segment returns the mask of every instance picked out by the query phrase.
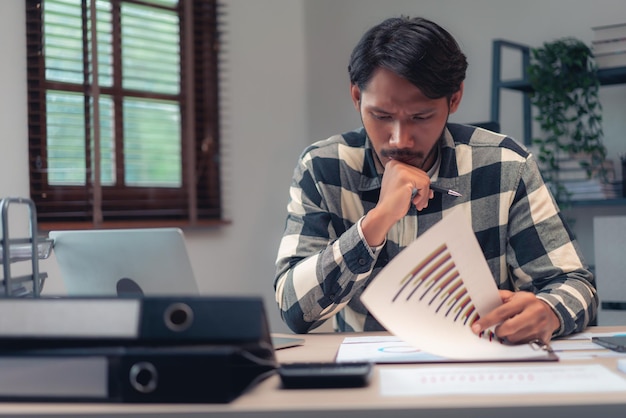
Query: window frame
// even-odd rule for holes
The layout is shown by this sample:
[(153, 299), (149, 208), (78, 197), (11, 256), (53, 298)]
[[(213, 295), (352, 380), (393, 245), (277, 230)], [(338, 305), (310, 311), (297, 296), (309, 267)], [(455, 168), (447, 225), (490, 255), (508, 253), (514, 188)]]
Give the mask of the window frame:
[[(180, 21), (180, 117), (182, 186), (177, 188), (141, 187), (121, 185), (105, 186), (98, 184), (99, 176), (92, 176), (89, 145), (92, 119), (85, 117), (86, 171), (86, 184), (80, 186), (48, 184), (46, 142), (46, 91), (54, 89), (72, 90), (82, 94), (85, 99), (85, 114), (89, 114), (89, 97), (94, 86), (88, 84), (88, 76), (84, 74), (85, 82), (80, 85), (46, 81), (45, 76), (43, 9), (45, 0), (26, 0), (29, 157), (30, 196), (36, 205), (39, 228), (44, 230), (61, 229), (154, 226), (210, 226), (229, 223), (222, 218), (219, 158), (219, 79), (218, 72), (219, 32), (218, 23), (219, 6), (216, 0), (179, 1), (177, 9)], [(151, 4), (140, 0), (110, 0), (114, 10), (119, 10), (121, 3)], [(166, 98), (162, 95), (132, 92), (134, 97)], [(82, 0), (83, 23), (91, 0)], [(120, 54), (120, 43), (118, 38), (113, 44), (113, 54)], [(116, 121), (114, 127), (116, 138), (120, 135), (120, 122)], [(103, 94), (113, 93), (112, 89), (96, 86)], [(113, 25), (119, 24), (119, 15), (114, 12)], [(85, 29), (83, 44), (89, 39)], [(113, 65), (121, 68), (121, 63), (117, 61)], [(120, 159), (120, 150), (117, 146), (116, 153)]]

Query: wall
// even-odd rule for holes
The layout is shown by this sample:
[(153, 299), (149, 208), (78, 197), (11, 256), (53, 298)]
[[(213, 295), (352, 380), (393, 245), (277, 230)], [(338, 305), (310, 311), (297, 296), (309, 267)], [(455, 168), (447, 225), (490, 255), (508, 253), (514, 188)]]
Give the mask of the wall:
[[(223, 106), (223, 173), (226, 215), (233, 225), (211, 230), (186, 231), (190, 256), (203, 293), (226, 294), (259, 294), (265, 297), (273, 331), (286, 331), (276, 312), (272, 287), (276, 251), (283, 227), (288, 187), (297, 156), (307, 143), (356, 127), (359, 121), (348, 96), (347, 62), (351, 49), (366, 29), (386, 17), (402, 14), (426, 16), (445, 26), (457, 37), (470, 62), (463, 104), (452, 120), (461, 122), (486, 120), (489, 115), (492, 38), (503, 38), (533, 45), (555, 38), (572, 35), (590, 42), (592, 26), (626, 22), (623, 0), (527, 0), (523, 2), (508, 0), (385, 0), (225, 0), (227, 15), (225, 30), (225, 60), (228, 73), (224, 75)], [(23, 2), (18, 0), (0, 2), (0, 113), (0, 130), (3, 136), (0, 157), (0, 196), (28, 194), (25, 55)], [(616, 86), (604, 90), (605, 128), (611, 156), (626, 152), (626, 145), (620, 135), (626, 128), (622, 112), (626, 86)], [(503, 98), (502, 130), (521, 138), (517, 96), (508, 96)], [(595, 208), (577, 210), (579, 237), (589, 259), (593, 262), (592, 232), (589, 227)], [(51, 275), (45, 287), (50, 291), (63, 291), (53, 258), (41, 266)], [(625, 214), (626, 208), (612, 208), (610, 215)]]
[[(23, 196), (27, 194), (29, 185), (28, 172), (28, 151), (26, 142), (27, 134), (26, 85), (25, 24), (25, 11), (22, 1), (14, 0), (0, 5), (0, 55), (1, 59), (0, 64), (0, 142), (2, 146), (0, 153), (0, 197), (11, 196)], [(10, 228), (10, 233), (18, 236), (27, 231), (27, 227), (22, 228), (21, 224), (26, 224), (26, 216), (21, 207), (17, 205), (16, 210), (10, 210), (10, 215), (20, 221), (18, 226)]]

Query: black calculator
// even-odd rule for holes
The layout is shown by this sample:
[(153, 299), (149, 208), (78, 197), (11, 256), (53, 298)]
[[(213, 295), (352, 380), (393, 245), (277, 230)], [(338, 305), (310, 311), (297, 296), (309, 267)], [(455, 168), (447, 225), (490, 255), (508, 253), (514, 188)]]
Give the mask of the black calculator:
[(362, 387), (367, 385), (373, 372), (373, 364), (368, 362), (300, 362), (298, 363), (286, 363), (279, 366), (278, 371), (283, 387), (296, 389), (307, 388), (337, 388)]

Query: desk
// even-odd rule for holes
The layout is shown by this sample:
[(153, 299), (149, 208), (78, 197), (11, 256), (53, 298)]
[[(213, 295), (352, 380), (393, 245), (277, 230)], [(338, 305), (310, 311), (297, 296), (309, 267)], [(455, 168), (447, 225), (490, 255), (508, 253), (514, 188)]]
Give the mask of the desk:
[[(622, 418), (626, 416), (626, 393), (567, 394), (551, 395), (466, 395), (453, 398), (442, 396), (398, 397), (382, 397), (379, 393), (379, 377), (377, 371), (384, 367), (438, 367), (435, 365), (424, 364), (420, 365), (377, 365), (370, 385), (365, 388), (343, 389), (329, 389), (282, 390), (278, 375), (271, 376), (231, 403), (202, 405), (104, 404), (0, 403), (0, 417), (95, 417), (104, 418), (121, 417), (158, 417), (162, 418), (209, 417), (258, 417), (285, 418), (290, 417), (322, 418), (381, 417), (389, 418), (404, 417), (504, 417), (508, 418), (569, 417), (599, 418), (616, 417)], [(305, 345), (276, 351), (279, 362), (314, 361), (332, 361), (339, 345), (347, 334), (306, 334)], [(558, 363), (550, 362), (546, 364), (578, 364), (601, 363), (612, 369), (616, 369), (616, 360), (612, 358), (601, 358), (594, 360), (562, 360)], [(626, 332), (626, 327), (592, 327), (587, 331), (600, 332)], [(598, 385), (597, 381), (588, 385)], [(528, 363), (534, 365), (542, 363)]]

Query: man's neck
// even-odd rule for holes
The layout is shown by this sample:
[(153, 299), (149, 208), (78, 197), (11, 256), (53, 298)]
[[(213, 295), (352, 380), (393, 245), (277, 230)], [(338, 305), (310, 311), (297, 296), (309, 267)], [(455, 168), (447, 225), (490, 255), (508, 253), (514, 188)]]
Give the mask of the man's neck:
[(423, 171), (428, 172), (434, 165), (439, 155), (439, 151), (441, 140), (440, 140), (435, 143), (435, 144), (431, 149), (424, 160), (422, 167), (420, 167)]

